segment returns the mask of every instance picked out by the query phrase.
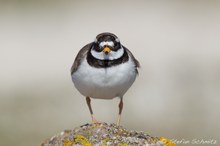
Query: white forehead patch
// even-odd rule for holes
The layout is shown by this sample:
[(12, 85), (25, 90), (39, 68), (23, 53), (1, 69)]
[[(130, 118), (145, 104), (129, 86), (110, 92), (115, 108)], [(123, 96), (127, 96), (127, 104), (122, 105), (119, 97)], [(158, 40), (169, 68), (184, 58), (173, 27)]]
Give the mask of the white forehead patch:
[(111, 41), (103, 41), (105, 42), (101, 42), (99, 45), (99, 47), (104, 47), (106, 45), (113, 47), (114, 47), (114, 43)]

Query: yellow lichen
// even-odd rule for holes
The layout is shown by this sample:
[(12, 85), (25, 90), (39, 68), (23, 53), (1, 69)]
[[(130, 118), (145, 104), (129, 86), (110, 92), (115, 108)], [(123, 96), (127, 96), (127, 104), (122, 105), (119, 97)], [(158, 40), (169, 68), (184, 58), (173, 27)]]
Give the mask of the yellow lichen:
[(121, 143), (121, 144), (118, 145), (120, 146), (127, 146), (129, 145), (125, 143)]
[(166, 146), (176, 146), (176, 144), (169, 140), (163, 137), (160, 137), (160, 141), (162, 141), (165, 145)]
[(83, 146), (92, 146), (92, 145), (87, 139), (87, 138), (81, 135), (76, 135), (74, 138), (73, 144), (74, 143), (79, 143)]
[(72, 146), (73, 142), (69, 140), (64, 140), (63, 145), (64, 146)]

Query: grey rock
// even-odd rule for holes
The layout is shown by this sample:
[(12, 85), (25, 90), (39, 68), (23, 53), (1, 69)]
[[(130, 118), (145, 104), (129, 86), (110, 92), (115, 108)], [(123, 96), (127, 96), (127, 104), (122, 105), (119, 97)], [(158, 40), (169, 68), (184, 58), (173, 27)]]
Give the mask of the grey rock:
[(153, 137), (143, 132), (138, 132), (133, 130), (131, 131), (127, 130), (120, 126), (116, 126), (115, 124), (100, 123), (96, 124), (92, 123), (94, 124), (86, 124), (76, 128), (72, 130), (65, 130), (49, 139), (46, 140), (41, 144), (38, 146), (154, 146), (175, 145), (170, 141), (166, 139), (162, 140), (161, 139), (157, 137)]

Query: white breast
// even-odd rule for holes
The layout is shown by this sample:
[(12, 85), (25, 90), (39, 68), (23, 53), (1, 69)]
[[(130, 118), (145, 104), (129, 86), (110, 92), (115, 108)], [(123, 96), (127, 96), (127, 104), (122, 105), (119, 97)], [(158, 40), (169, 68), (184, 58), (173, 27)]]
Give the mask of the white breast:
[(88, 64), (86, 59), (84, 59), (81, 63), (77, 71), (72, 75), (72, 79), (75, 86), (79, 91), (82, 95), (87, 96), (94, 98), (109, 99), (111, 99), (115, 97), (122, 97), (129, 88), (133, 83), (135, 81), (136, 75), (135, 67), (134, 62), (130, 59), (126, 62), (122, 64), (107, 68), (106, 69), (102, 68), (98, 68), (92, 67)]

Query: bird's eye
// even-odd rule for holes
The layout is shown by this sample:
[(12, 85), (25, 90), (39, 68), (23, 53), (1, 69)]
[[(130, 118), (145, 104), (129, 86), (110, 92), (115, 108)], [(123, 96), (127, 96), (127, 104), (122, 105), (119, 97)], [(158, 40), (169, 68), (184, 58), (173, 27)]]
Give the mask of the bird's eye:
[(93, 45), (93, 49), (98, 52), (101, 52), (102, 51), (100, 47), (99, 46), (98, 42), (95, 42)]
[(118, 42), (114, 42), (114, 50), (117, 50), (121, 48), (121, 44)]
[(120, 43), (116, 42), (115, 43), (115, 47), (119, 47)]

